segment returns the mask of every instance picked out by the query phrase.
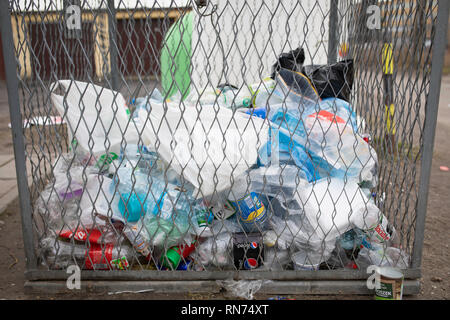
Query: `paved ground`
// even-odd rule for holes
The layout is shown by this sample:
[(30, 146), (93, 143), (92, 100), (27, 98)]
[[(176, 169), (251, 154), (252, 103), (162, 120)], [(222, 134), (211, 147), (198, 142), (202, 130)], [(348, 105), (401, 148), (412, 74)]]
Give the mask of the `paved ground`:
[[(111, 299), (123, 298), (128, 299), (144, 298), (149, 299), (159, 298), (166, 299), (178, 299), (182, 298), (193, 299), (208, 298), (217, 299), (228, 298), (224, 294), (193, 295), (169, 295), (144, 293), (115, 295), (93, 294), (80, 296), (76, 295), (55, 295), (25, 294), (23, 287), (24, 281), (25, 259), (23, 249), (21, 223), (17, 198), (17, 189), (15, 183), (15, 173), (10, 129), (8, 128), (9, 114), (4, 85), (0, 82), (0, 138), (0, 201), (0, 258), (0, 298), (13, 299), (69, 299), (73, 298), (82, 299), (94, 298)], [(448, 139), (450, 135), (450, 76), (443, 78), (442, 84), (438, 123), (433, 161), (424, 246), (423, 261), (423, 272), (421, 294), (406, 299), (450, 299), (450, 269), (448, 229), (450, 225), (450, 172), (441, 171), (439, 166), (450, 166), (450, 151)], [(372, 299), (372, 296), (294, 296), (298, 299), (317, 299), (321, 298), (336, 299)]]

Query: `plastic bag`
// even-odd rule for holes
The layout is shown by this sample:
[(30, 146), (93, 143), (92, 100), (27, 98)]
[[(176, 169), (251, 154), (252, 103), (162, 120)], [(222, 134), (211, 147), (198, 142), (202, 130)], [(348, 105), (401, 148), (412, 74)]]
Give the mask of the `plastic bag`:
[(175, 245), (186, 242), (186, 243), (190, 243), (194, 240), (190, 233), (188, 233), (189, 225), (179, 225), (172, 223), (168, 221), (152, 215), (146, 215), (144, 219), (144, 224), (149, 236), (149, 241), (151, 245), (160, 248), (169, 248)]
[(277, 236), (276, 247), (280, 250), (290, 250), (294, 251), (302, 250), (313, 254), (320, 255), (325, 260), (330, 256), (335, 246), (335, 239), (331, 240), (326, 239), (318, 233), (304, 216), (300, 215), (292, 215), (282, 219), (276, 216), (272, 217), (271, 222), (272, 227)]
[(299, 47), (298, 49), (292, 50), (287, 53), (283, 53), (279, 56), (277, 61), (272, 67), (272, 74), (270, 78), (275, 79), (276, 74), (281, 68), (285, 68), (289, 70), (296, 71), (301, 71), (303, 64), (305, 60), (305, 54), (303, 48)]
[(320, 239), (329, 240), (334, 240), (339, 236), (354, 227), (364, 230), (369, 230), (377, 226), (382, 216), (382, 214), (371, 198), (368, 198), (360, 188), (356, 182), (351, 181), (344, 182), (342, 179), (336, 178), (323, 179), (315, 183), (311, 183), (306, 187), (299, 188), (298, 192), (295, 197), (303, 207), (306, 216), (313, 229), (316, 230)]
[(339, 99), (327, 99), (320, 101), (318, 96), (304, 75), (283, 69), (277, 74), (278, 89), (286, 95), (285, 103), (271, 106), (268, 117), (271, 121), (270, 138), (265, 148), (261, 148), (260, 153), (261, 162), (265, 165), (276, 157), (279, 162), (292, 161), (302, 169), (304, 175), (310, 182), (327, 176), (340, 177), (352, 177), (364, 181), (371, 181), (371, 185), (376, 185), (377, 155), (370, 146), (358, 133), (358, 123), (356, 115), (347, 102)]
[(98, 215), (107, 216), (111, 199), (111, 195), (109, 192), (110, 179), (104, 176), (95, 174), (91, 167), (84, 168), (75, 164), (69, 166), (71, 155), (61, 155), (55, 163), (53, 167), (54, 180), (49, 183), (41, 193), (36, 203), (36, 214), (38, 214), (44, 219), (46, 224), (50, 225), (55, 230), (63, 228), (68, 228), (74, 231), (76, 227), (88, 228), (95, 228), (107, 225), (105, 218)]
[(304, 66), (305, 56), (304, 49), (300, 47), (287, 53), (280, 54), (277, 61), (272, 67), (271, 79), (275, 79), (276, 75), (282, 68), (297, 72), (301, 72), (307, 76), (322, 99), (333, 97), (342, 99), (349, 102), (354, 79), (354, 75), (353, 60), (351, 59), (340, 61), (336, 63), (327, 65), (310, 65)]
[(376, 245), (373, 250), (363, 247), (360, 251), (356, 260), (356, 261), (360, 268), (365, 268), (371, 265), (386, 266), (403, 269), (408, 269), (410, 262), (410, 258), (405, 252), (398, 248), (392, 247), (385, 247), (381, 245)]
[(250, 190), (257, 193), (275, 197), (279, 196), (285, 199), (292, 199), (298, 185), (302, 185), (307, 184), (306, 177), (301, 175), (303, 172), (298, 167), (290, 165), (285, 165), (281, 166), (276, 166), (262, 167), (254, 169), (249, 172), (251, 183)]
[[(59, 113), (68, 123), (70, 141), (75, 137), (80, 147), (86, 152), (96, 156), (100, 156), (106, 153), (113, 152), (119, 155), (122, 139), (128, 142), (137, 142), (139, 137), (136, 127), (131, 122), (129, 126), (129, 111), (124, 98), (120, 93), (89, 83), (70, 80), (60, 80), (51, 84), (50, 90), (52, 102)], [(59, 95), (54, 92), (60, 85), (64, 90), (64, 95)]]
[(212, 265), (218, 267), (233, 267), (233, 262), (231, 253), (232, 239), (232, 234), (228, 232), (224, 232), (214, 237), (207, 238), (207, 240), (200, 244), (197, 248), (193, 255), (194, 260), (203, 267), (203, 266)]
[(156, 150), (163, 160), (201, 192), (194, 197), (206, 197), (214, 193), (214, 191), (221, 192), (231, 187), (233, 181), (257, 162), (258, 150), (262, 144), (267, 141), (268, 126), (262, 119), (249, 117), (241, 113), (236, 113), (226, 108), (215, 107), (198, 109), (192, 104), (176, 102), (152, 105), (152, 112), (148, 113), (143, 110), (139, 110), (139, 117), (147, 120), (147, 124), (142, 132), (143, 143), (150, 145), (152, 150)]
[(217, 283), (224, 288), (234, 296), (242, 298), (249, 300), (253, 300), (254, 294), (258, 292), (263, 285), (272, 282), (271, 280), (241, 280), (237, 281), (231, 280), (216, 280)]
[(264, 254), (264, 260), (263, 264), (260, 268), (260, 270), (282, 271), (285, 270), (291, 261), (289, 253), (289, 250), (279, 250), (275, 248), (266, 248)]
[(329, 98), (338, 98), (346, 101), (350, 101), (351, 94), (354, 78), (353, 60), (349, 59), (329, 65), (309, 65), (301, 67), (301, 72), (305, 74), (310, 79), (312, 84), (322, 99)]

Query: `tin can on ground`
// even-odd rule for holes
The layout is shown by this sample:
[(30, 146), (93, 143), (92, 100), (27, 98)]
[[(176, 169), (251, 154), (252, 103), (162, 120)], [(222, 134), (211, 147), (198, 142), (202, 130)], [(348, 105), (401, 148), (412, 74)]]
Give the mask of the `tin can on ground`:
[(389, 267), (379, 267), (376, 271), (379, 277), (380, 283), (379, 289), (375, 288), (375, 300), (402, 300), (403, 290), (403, 282), (404, 276), (400, 269)]

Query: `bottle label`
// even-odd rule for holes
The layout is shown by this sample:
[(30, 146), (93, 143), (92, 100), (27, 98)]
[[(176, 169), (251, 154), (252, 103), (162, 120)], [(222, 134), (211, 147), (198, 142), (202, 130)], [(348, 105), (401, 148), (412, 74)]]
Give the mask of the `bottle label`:
[(200, 209), (196, 216), (197, 216), (197, 220), (198, 226), (202, 228), (205, 227), (209, 226), (211, 224), (214, 217), (214, 216), (211, 211), (207, 208), (204, 208)]
[(99, 270), (106, 270), (110, 269), (110, 263), (112, 259), (112, 253), (114, 245), (110, 244), (103, 246), (97, 244), (93, 244), (86, 252), (85, 259), (85, 269), (92, 270), (94, 269)]
[[(149, 243), (148, 242), (140, 232), (139, 234), (138, 225), (136, 224), (125, 228), (124, 232), (129, 241), (131, 242), (135, 250), (141, 254), (146, 257), (150, 255)], [(143, 229), (142, 232), (146, 232)]]
[(101, 155), (96, 163), (96, 167), (100, 169), (107, 170), (109, 169), (109, 165), (115, 160), (118, 159), (118, 155), (116, 153), (110, 152), (112, 153)]
[(100, 243), (103, 235), (101, 231), (97, 229), (87, 229), (85, 230), (81, 228), (78, 228), (74, 233), (70, 230), (64, 230), (60, 232), (59, 236), (62, 238), (66, 239), (70, 239), (73, 237), (74, 240), (82, 242), (86, 242), (88, 239), (90, 243), (96, 244)]
[(129, 264), (126, 257), (124, 256), (118, 259), (115, 259), (111, 261), (111, 265), (113, 269), (124, 270), (128, 269), (129, 265)]
[(213, 215), (218, 219), (222, 220), (226, 219), (230, 217), (236, 213), (236, 210), (232, 204), (227, 200), (226, 202), (221, 205), (213, 207), (212, 210)]
[(382, 217), (382, 218), (379, 224), (370, 232), (371, 236), (370, 237), (370, 241), (372, 241), (376, 243), (383, 243), (391, 239), (391, 238), (395, 231), (395, 229), (391, 226), (386, 218)]
[(251, 224), (259, 221), (265, 218), (265, 208), (259, 199), (259, 197), (253, 192), (250, 193), (240, 200), (234, 201), (230, 201), (235, 208), (240, 220), (244, 223)]

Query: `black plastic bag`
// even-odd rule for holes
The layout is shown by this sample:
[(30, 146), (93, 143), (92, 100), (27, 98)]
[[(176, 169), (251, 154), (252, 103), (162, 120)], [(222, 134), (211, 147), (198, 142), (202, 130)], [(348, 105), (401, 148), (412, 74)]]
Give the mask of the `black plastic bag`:
[(282, 53), (275, 64), (273, 65), (271, 78), (275, 79), (276, 73), (282, 69), (286, 69), (297, 72), (301, 72), (309, 79), (319, 95), (322, 99), (331, 97), (335, 98), (339, 98), (349, 102), (354, 79), (353, 59), (344, 60), (330, 65), (311, 65), (303, 66), (305, 59), (305, 54), (303, 48), (300, 47), (287, 53)]
[(332, 97), (338, 98), (349, 102), (354, 78), (353, 59), (348, 59), (329, 65), (310, 65), (302, 67), (301, 72), (308, 77), (319, 95), (321, 99)]
[(302, 67), (305, 60), (305, 54), (303, 48), (300, 47), (287, 53), (283, 53), (279, 56), (277, 61), (272, 67), (272, 73), (271, 78), (275, 80), (276, 73), (282, 68), (294, 71), (301, 72)]

